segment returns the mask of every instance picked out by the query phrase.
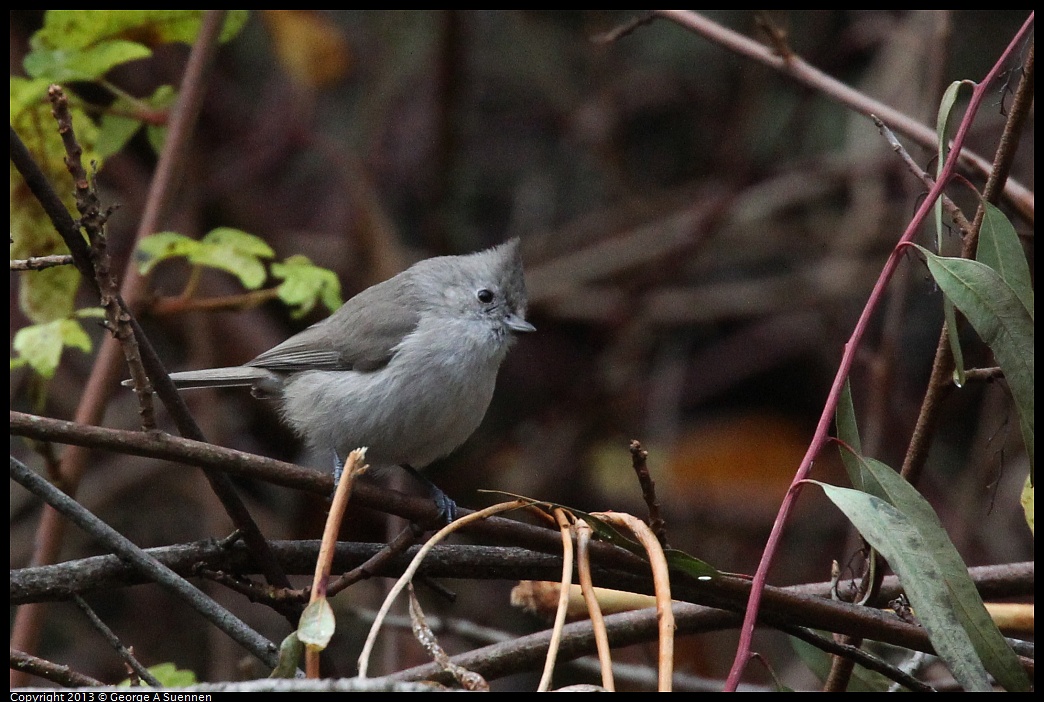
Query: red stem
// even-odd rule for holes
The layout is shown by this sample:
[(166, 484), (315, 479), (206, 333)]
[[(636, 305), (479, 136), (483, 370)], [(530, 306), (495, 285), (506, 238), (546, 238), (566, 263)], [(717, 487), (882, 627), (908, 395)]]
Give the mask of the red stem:
[(736, 654), (725, 687), (725, 691), (735, 691), (750, 655), (753, 632), (768, 571), (780, 543), (784, 524), (801, 489), (810, 472), (813, 461), (830, 437), (828, 432), (842, 388), (850, 371), (856, 350), (868, 325), (869, 321), (898, 265), (903, 250), (911, 241), (953, 174), (962, 145), (988, 88), (999, 74), (1011, 55), (1021, 43), (1033, 24), (1034, 15), (1032, 12), (983, 81), (974, 86), (971, 98), (952, 144), (951, 154), (938, 179), (921, 205), (889, 257), (871, 293), (851, 336), (845, 346), (841, 361), (811, 443), (782, 502), (753, 581)]

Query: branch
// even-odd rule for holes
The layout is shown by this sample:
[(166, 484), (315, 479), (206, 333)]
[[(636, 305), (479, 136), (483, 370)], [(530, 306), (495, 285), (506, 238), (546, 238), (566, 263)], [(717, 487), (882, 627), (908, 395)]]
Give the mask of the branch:
[[(10, 648), (10, 669), (19, 671), (58, 683), (64, 687), (80, 687), (91, 688), (105, 685), (101, 681), (70, 669), (68, 666), (56, 664), (18, 650)], [(53, 693), (57, 696), (62, 693)]]
[(73, 499), (12, 457), (10, 461), (10, 472), (11, 478), (42, 499), (109, 549), (179, 597), (271, 668), (275, 668), (278, 663), (276, 646), (262, 637), (233, 615), (168, 568), (153, 559), (145, 552), (84, 508)]
[[(945, 165), (937, 183), (933, 186), (889, 256), (845, 347), (838, 369), (812, 440), (776, 517), (754, 579), (738, 646), (726, 686), (726, 690), (735, 690), (750, 654), (753, 632), (768, 572), (780, 543), (784, 525), (816, 458), (829, 438), (829, 431), (841, 392), (870, 319), (897, 267), (905, 247), (913, 238), (952, 175), (960, 158), (963, 144), (985, 95), (1002, 68), (1033, 26), (1032, 12), (983, 81), (976, 85), (953, 142), (952, 156)], [(791, 65), (812, 69), (795, 58), (787, 60), (771, 56), (767, 50), (744, 39), (747, 50), (769, 60), (770, 64), (791, 74)], [(704, 20), (695, 14), (679, 11), (657, 11), (676, 20), (704, 27), (712, 26), (719, 34), (725, 30)], [(883, 118), (887, 123), (891, 111), (886, 108)], [(838, 83), (838, 87), (850, 92), (847, 87)]]
[[(764, 45), (692, 11), (680, 10), (655, 10), (655, 15), (672, 21), (736, 53), (775, 70), (816, 91), (826, 97), (865, 116), (877, 115), (891, 128), (933, 152), (936, 148), (937, 136), (935, 130), (911, 117), (852, 88), (812, 66), (796, 55), (780, 56)], [(1009, 204), (1031, 224), (1034, 220), (1034, 194), (1020, 183), (1008, 181), (1003, 191)], [(985, 158), (964, 149), (958, 157), (965, 165), (984, 177), (991, 173), (992, 166)], [(1019, 41), (1025, 34), (1025, 27), (1019, 33)], [(1033, 14), (1026, 23), (1032, 24)], [(1010, 49), (1005, 55), (1005, 60), (1011, 54)]]
[[(947, 329), (944, 325), (940, 335), (929, 381), (900, 473), (912, 483), (916, 483), (927, 458), (930, 441), (942, 410), (942, 398), (953, 389), (952, 376), (954, 362)], [(994, 165), (983, 192), (983, 199), (995, 203), (1007, 176), (1019, 142), (1024, 122), (1033, 103), (1034, 85), (1034, 45), (1031, 41), (1024, 68), (1024, 74), (1016, 93), (994, 161)], [(980, 204), (968, 236), (963, 237), (961, 258), (974, 258), (980, 229), (986, 212)]]

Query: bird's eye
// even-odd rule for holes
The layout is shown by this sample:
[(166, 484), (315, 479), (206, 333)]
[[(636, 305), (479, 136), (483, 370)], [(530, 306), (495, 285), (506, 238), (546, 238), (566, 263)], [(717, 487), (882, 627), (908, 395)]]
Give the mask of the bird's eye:
[(476, 296), (479, 301), (484, 304), (487, 304), (493, 301), (495, 296), (493, 292), (487, 289), (481, 289), (476, 292)]

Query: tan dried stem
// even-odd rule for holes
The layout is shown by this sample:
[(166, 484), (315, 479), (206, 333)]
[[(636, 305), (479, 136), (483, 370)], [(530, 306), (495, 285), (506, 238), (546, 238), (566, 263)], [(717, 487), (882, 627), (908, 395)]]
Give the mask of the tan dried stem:
[(630, 530), (646, 550), (652, 570), (659, 627), (659, 675), (658, 690), (662, 692), (670, 692), (672, 688), (673, 658), (675, 622), (672, 607), (669, 571), (665, 554), (656, 536), (646, 524), (632, 515), (613, 512), (604, 512), (591, 515), (607, 522)]
[(561, 534), (563, 551), (563, 563), (558, 604), (550, 642), (541, 678), (537, 690), (539, 692), (547, 692), (550, 688), (553, 671), (559, 649), (568, 610), (570, 586), (572, 582), (572, 568), (574, 563), (571, 525), (565, 511), (560, 508), (554, 508), (553, 513)]
[(511, 502), (498, 504), (462, 517), (444, 527), (423, 545), (403, 574), (391, 589), (376, 616), (358, 660), (359, 678), (366, 678), (370, 659), (377, 635), (396, 598), (413, 578), (427, 554), (439, 543), (451, 534), (465, 526), (493, 515), (526, 507), (529, 503), (523, 500), (516, 500)]
[[(338, 482), (327, 518), (314, 573), (309, 603), (313, 604), (318, 600), (325, 598), (340, 529), (355, 480), (370, 467), (364, 463), (366, 448), (362, 447), (350, 452), (344, 463), (342, 475)], [(306, 646), (306, 670), (309, 678), (318, 678), (319, 650), (311, 646)]]
[(603, 688), (609, 691), (615, 691), (608, 635), (598, 597), (592, 582), (589, 548), (592, 532), (591, 527), (582, 520), (578, 520), (574, 528), (577, 539), (577, 560), (579, 581), (593, 630), (600, 667)]

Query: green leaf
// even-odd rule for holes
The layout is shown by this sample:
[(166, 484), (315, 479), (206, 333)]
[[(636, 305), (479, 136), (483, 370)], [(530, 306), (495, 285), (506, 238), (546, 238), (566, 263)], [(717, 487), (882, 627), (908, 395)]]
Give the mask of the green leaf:
[[(945, 166), (949, 148), (949, 132), (953, 108), (964, 81), (955, 81), (948, 86), (940, 103), (937, 118), (937, 143), (936, 180), (940, 177)], [(962, 388), (966, 381), (965, 366), (952, 302), (948, 298), (943, 301), (947, 335), (954, 362), (955, 383)], [(945, 230), (943, 222), (943, 201), (941, 196), (936, 199), (933, 208), (933, 212), (936, 231), (936, 250), (942, 253)]]
[[(801, 639), (791, 636), (789, 639), (792, 647), (806, 666), (824, 683), (828, 678), (832, 663), (832, 656), (824, 651)], [(857, 664), (853, 670), (852, 675), (846, 690), (850, 692), (886, 692), (891, 689), (892, 681), (881, 674), (867, 669)], [(829, 632), (817, 632), (829, 637)]]
[[(101, 153), (107, 156), (118, 152), (138, 131), (144, 125), (165, 135), (166, 131), (166, 124), (156, 124), (157, 116), (166, 116), (178, 97), (172, 86), (162, 85), (157, 88), (151, 96), (143, 99), (135, 99), (119, 94), (117, 100), (106, 109), (100, 118), (100, 130), (98, 148)], [(160, 148), (155, 151), (160, 154)]]
[(148, 275), (159, 262), (172, 258), (181, 257), (189, 257), (199, 248), (200, 242), (175, 232), (161, 232), (144, 238), (139, 243), (135, 253), (135, 258), (141, 275)]
[(940, 257), (918, 246), (926, 256), (929, 269), (940, 288), (969, 321), (982, 340), (989, 345), (1003, 372), (1015, 402), (1032, 471), (1034, 459), (1034, 331), (1032, 314), (997, 272), (980, 262), (957, 258)]
[(271, 247), (261, 238), (241, 230), (228, 227), (217, 227), (201, 238), (201, 242), (216, 249), (230, 251), (243, 255), (255, 256), (261, 258), (272, 258), (275, 254)]
[(257, 237), (237, 229), (222, 227), (211, 231), (200, 240), (199, 245), (189, 256), (190, 262), (223, 270), (237, 276), (245, 288), (252, 290), (258, 289), (264, 282), (267, 277), (265, 266), (259, 259), (273, 257), (274, 253), (269, 245)]
[(305, 648), (294, 631), (284, 638), (280, 645), (277, 665), (270, 674), (268, 678), (281, 678), (290, 679), (295, 677)]
[(146, 126), (146, 133), (147, 139), (154, 152), (158, 154), (162, 152), (164, 147), (167, 134), (167, 129), (164, 127), (160, 127), (153, 125)]
[[(47, 91), (51, 81), (44, 79), (31, 80), (16, 76), (12, 76), (10, 80), (10, 122), (17, 128), (21, 125), (25, 125), (24, 116), (31, 115), (29, 119), (33, 120), (43, 115), (40, 109), (45, 102)], [(24, 140), (26, 135), (20, 134)]]
[(304, 255), (295, 255), (287, 258), (283, 263), (275, 263), (271, 265), (272, 276), (285, 281), (277, 287), (277, 294), (282, 301), (289, 306), (296, 309), (292, 316), (297, 317), (305, 315), (320, 301), (332, 312), (342, 305), (340, 282), (335, 273), (327, 269), (316, 266)]
[[(184, 687), (197, 684), (198, 680), (193, 670), (185, 669), (180, 669), (173, 663), (167, 662), (148, 667), (149, 672), (165, 687)], [(130, 687), (130, 681), (128, 678), (118, 683), (117, 687)]]
[(42, 323), (67, 318), (72, 314), (75, 301), (75, 295), (82, 277), (74, 266), (68, 266), (58, 266), (37, 271), (26, 271), (20, 276), (19, 299), (20, 307), (29, 319), (37, 323)]
[[(200, 10), (102, 10), (86, 12), (79, 10), (51, 10), (46, 13), (43, 26), (33, 37), (34, 43), (44, 48), (84, 48), (107, 40), (122, 39), (132, 40), (150, 47), (172, 42), (193, 43), (198, 35), (204, 12)], [(228, 41), (240, 30), (249, 15), (242, 10), (229, 13), (220, 41)]]
[(851, 450), (850, 452), (844, 445), (839, 447), (841, 457), (853, 487), (862, 491), (862, 470), (859, 464), (859, 457), (862, 453), (861, 440), (859, 435), (850, 382), (846, 379), (838, 402), (835, 418), (837, 438)]
[(1012, 289), (1027, 309), (1032, 318), (1034, 315), (1034, 297), (1030, 272), (1027, 258), (1014, 228), (1008, 219), (995, 205), (983, 200), (985, 215), (981, 226), (977, 245), (976, 260), (995, 270)]
[(986, 610), (963, 561), (928, 502), (894, 470), (874, 459), (866, 457), (864, 482), (871, 483), (885, 498), (823, 484), (828, 496), (843, 511), (869, 543), (885, 557), (902, 582), (916, 614), (928, 632), (934, 646), (960, 683), (970, 689), (989, 688), (986, 669), (1009, 691), (1028, 689), (1029, 682), (1017, 659)]
[(302, 614), (297, 631), (298, 639), (307, 646), (323, 650), (329, 642), (336, 628), (336, 623), (332, 608), (326, 598), (323, 597), (309, 604)]
[(21, 328), (16, 333), (11, 345), (21, 360), (27, 363), (41, 376), (48, 379), (53, 378), (63, 351), (66, 347), (77, 348), (87, 353), (91, 351), (92, 345), (89, 337), (77, 319), (63, 319)]
[(141, 275), (146, 275), (161, 261), (177, 257), (186, 257), (192, 264), (220, 269), (235, 275), (247, 289), (258, 289), (267, 277), (264, 265), (258, 258), (271, 258), (275, 253), (262, 239), (240, 230), (229, 228), (216, 228), (198, 241), (174, 232), (163, 232), (144, 238), (139, 244), (136, 257)]
[(104, 116), (100, 123), (99, 141), (97, 145), (100, 153), (106, 158), (120, 151), (142, 126), (140, 121), (131, 117), (120, 115), (110, 114)]
[[(24, 60), (25, 71), (32, 77), (46, 77), (49, 81), (98, 80), (113, 67), (134, 60), (150, 56), (154, 47), (171, 42), (193, 43), (198, 35), (204, 10), (51, 10), (46, 13), (43, 27), (34, 34), (30, 41), (31, 50)], [(229, 12), (221, 37), (223, 43), (238, 33), (248, 17), (247, 11)]]
[[(949, 126), (951, 121), (953, 108), (963, 81), (955, 81), (948, 86), (941, 101), (937, 116), (937, 143), (936, 180), (940, 176), (945, 166), (949, 144)], [(936, 229), (936, 248), (941, 252), (944, 239), (942, 200), (940, 196), (934, 204), (934, 218)]]
[(819, 483), (832, 501), (840, 508), (868, 542), (882, 554), (895, 570), (904, 586), (915, 612), (924, 626), (937, 652), (947, 665), (958, 682), (968, 691), (989, 691), (991, 687), (987, 672), (976, 655), (970, 639), (960, 624), (942, 585), (944, 574), (928, 553), (923, 537), (907, 517), (883, 500), (863, 492)]
[(88, 81), (101, 79), (109, 70), (123, 63), (151, 56), (151, 51), (146, 47), (131, 41), (116, 40), (103, 42), (96, 45), (75, 49), (65, 49), (45, 50), (36, 48), (24, 58), (23, 65), (27, 73), (34, 78), (45, 78), (53, 82)]
[[(664, 554), (670, 568), (683, 572), (698, 580), (706, 581), (718, 578), (722, 573), (708, 563), (677, 549), (665, 549)], [(643, 548), (642, 556), (647, 558)]]

